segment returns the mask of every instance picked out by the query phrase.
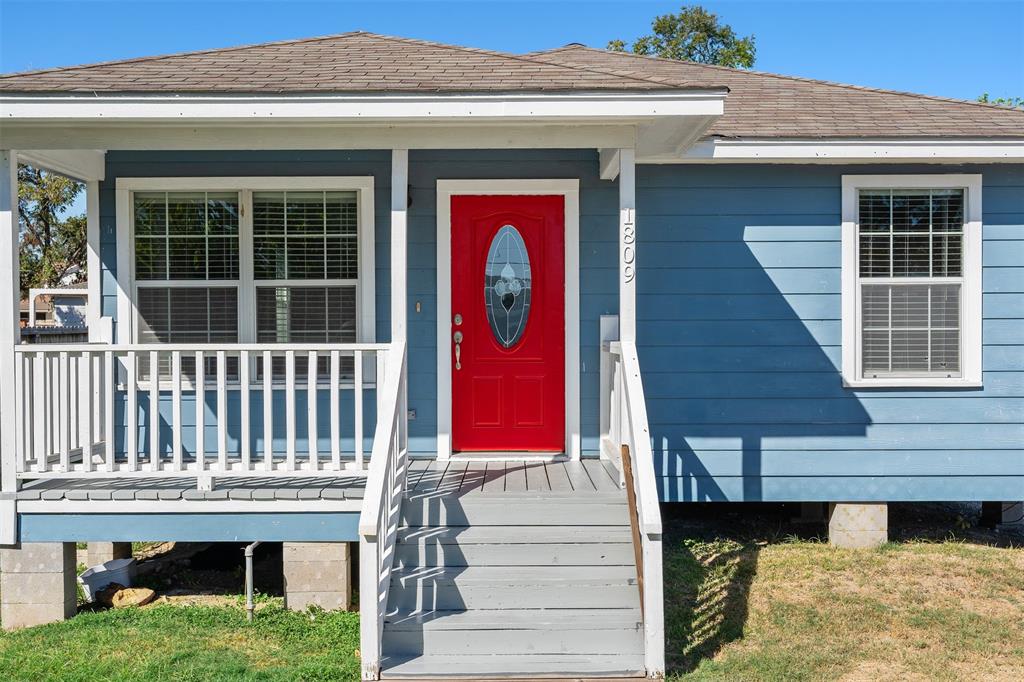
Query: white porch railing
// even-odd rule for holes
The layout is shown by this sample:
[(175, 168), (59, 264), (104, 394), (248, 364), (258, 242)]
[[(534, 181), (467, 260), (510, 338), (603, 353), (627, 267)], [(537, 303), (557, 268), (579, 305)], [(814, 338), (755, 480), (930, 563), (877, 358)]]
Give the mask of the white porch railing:
[(209, 478), (236, 475), (305, 475), (365, 468), (364, 426), (367, 392), (387, 370), (389, 344), (270, 344), (26, 345), (15, 346), (18, 402), (17, 451), (2, 456), (14, 458), (18, 478), (133, 476), (196, 476)]
[(360, 544), (360, 609), (362, 678), (368, 680), (379, 679), (384, 615), (386, 610), (408, 461), (407, 407), (406, 386), (407, 376), (405, 343), (395, 345), (393, 360), (389, 365), (381, 390), (383, 398), (379, 413), (359, 524)]
[(623, 476), (623, 483), (631, 479), (635, 496), (636, 520), (641, 548), (637, 567), (640, 579), (645, 643), (645, 663), (649, 678), (663, 678), (665, 669), (663, 588), (662, 579), (662, 526), (652, 447), (637, 350), (634, 342), (610, 342), (602, 348), (602, 407), (609, 411), (602, 415), (602, 456), (621, 466), (623, 445), (632, 459), (632, 476)]

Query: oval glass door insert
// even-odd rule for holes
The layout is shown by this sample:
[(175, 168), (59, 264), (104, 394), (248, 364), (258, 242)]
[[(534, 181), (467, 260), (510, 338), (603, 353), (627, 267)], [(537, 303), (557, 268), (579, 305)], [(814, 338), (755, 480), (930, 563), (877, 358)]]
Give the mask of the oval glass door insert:
[(488, 320), (495, 339), (505, 348), (511, 348), (521, 339), (529, 316), (531, 300), (531, 270), (529, 257), (524, 240), (518, 230), (511, 225), (504, 225), (495, 234), (489, 248), (486, 261), (484, 294)]

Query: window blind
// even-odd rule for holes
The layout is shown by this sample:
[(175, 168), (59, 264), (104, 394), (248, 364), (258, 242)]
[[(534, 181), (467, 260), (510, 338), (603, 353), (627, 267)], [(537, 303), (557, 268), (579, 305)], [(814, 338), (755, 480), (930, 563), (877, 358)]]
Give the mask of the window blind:
[(899, 376), (959, 376), (961, 369), (961, 305), (963, 264), (964, 190), (893, 190), (860, 190), (858, 198), (858, 272), (860, 280), (860, 327), (862, 372), (864, 377)]
[(358, 276), (358, 212), (355, 192), (291, 192), (254, 192), (253, 197), (254, 273), (256, 279), (286, 280), (319, 279), (355, 280)]
[(237, 193), (177, 192), (146, 192), (134, 194), (135, 274), (136, 280), (231, 280), (239, 277), (239, 202)]
[[(272, 287), (258, 286), (256, 290), (256, 302), (257, 342), (265, 343), (351, 343), (356, 341), (356, 288), (352, 286), (282, 286)], [(319, 367), (318, 374), (324, 377), (329, 371), (329, 357), (318, 358)], [(296, 361), (296, 371), (301, 375), (308, 371), (307, 358), (299, 356)], [(284, 371), (283, 358), (274, 358), (274, 376), (279, 376)], [(343, 372), (351, 374), (352, 367), (351, 358), (344, 358), (342, 365)]]

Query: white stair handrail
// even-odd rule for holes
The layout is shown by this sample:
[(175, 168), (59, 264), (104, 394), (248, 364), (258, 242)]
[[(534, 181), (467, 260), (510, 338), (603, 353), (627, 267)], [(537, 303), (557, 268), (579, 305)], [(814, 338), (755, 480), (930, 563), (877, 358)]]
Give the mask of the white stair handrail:
[(359, 524), (360, 546), (360, 608), (361, 634), (360, 651), (363, 680), (379, 680), (384, 616), (388, 602), (388, 594), (408, 459), (406, 411), (406, 347), (404, 343), (395, 343), (388, 354), (385, 375), (378, 401), (377, 421)]
[(642, 584), (645, 667), (650, 678), (663, 678), (665, 669), (662, 534), (658, 487), (654, 469), (654, 459), (637, 349), (635, 342), (609, 342), (604, 351), (602, 390), (609, 394), (601, 403), (610, 412), (602, 417), (602, 429), (608, 428), (602, 436), (602, 451), (611, 458), (625, 445), (632, 462), (632, 479), (640, 536), (642, 559), (638, 568)]

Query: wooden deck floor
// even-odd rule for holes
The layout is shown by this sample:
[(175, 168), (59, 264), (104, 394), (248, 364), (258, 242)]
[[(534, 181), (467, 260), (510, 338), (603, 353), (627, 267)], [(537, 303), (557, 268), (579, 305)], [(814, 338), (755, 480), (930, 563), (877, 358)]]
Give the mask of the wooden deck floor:
[[(27, 481), (20, 491), (5, 496), (24, 501), (47, 501), (188, 500), (192, 501), (215, 500), (357, 500), (363, 497), (366, 476), (351, 471), (340, 475), (299, 476), (295, 477), (228, 476), (217, 478), (215, 490), (198, 491), (196, 478), (190, 476), (142, 477), (49, 478)], [(609, 462), (591, 459), (577, 462), (540, 463), (505, 461), (453, 461), (446, 463), (429, 460), (415, 460), (410, 463), (406, 487), (409, 499), (470, 496), (475, 500), (490, 496), (552, 496), (583, 495), (596, 497), (620, 494), (617, 471)]]
[(412, 461), (407, 478), (407, 496), (411, 499), (426, 497), (478, 497), (515, 495), (540, 496), (595, 495), (620, 495), (619, 472), (605, 460), (586, 459), (573, 462), (471, 461), (434, 462), (430, 461)]

